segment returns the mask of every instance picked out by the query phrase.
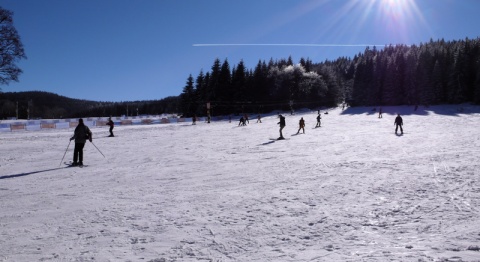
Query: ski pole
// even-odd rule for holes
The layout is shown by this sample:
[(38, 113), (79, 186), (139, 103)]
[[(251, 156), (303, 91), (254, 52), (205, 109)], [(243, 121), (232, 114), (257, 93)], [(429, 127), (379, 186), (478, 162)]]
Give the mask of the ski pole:
[(102, 155), (103, 156), (105, 157), (103, 158), (107, 158), (105, 156), (98, 148), (93, 142), (91, 142), (94, 146)]
[(70, 140), (66, 150), (63, 156), (59, 166), (60, 167), (68, 150), (69, 146), (71, 142), (71, 140)]

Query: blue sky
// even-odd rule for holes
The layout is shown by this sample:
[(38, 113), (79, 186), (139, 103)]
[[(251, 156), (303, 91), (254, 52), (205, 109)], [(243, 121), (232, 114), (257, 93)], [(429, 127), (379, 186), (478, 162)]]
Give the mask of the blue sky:
[(126, 101), (159, 99), (180, 94), (189, 75), (196, 77), (203, 68), (204, 73), (210, 70), (215, 59), (228, 60), (231, 68), (243, 59), (246, 66), (253, 69), (259, 60), (281, 59), (290, 57), (297, 63), (302, 57), (317, 62), (335, 59), (342, 56), (352, 57), (365, 49), (365, 45), (375, 45), (379, 48), (386, 44), (417, 44), (439, 39), (454, 40), (480, 37), (479, 0), (320, 0), (312, 1), (290, 0), (244, 0), (240, 1), (218, 0), (99, 0), (68, 1), (64, 0), (0, 0), (0, 6), (14, 12), (14, 24), (20, 35), (28, 58), (17, 63), (24, 71), (19, 80), (0, 87), (5, 92), (38, 90), (56, 93), (67, 97), (100, 101)]

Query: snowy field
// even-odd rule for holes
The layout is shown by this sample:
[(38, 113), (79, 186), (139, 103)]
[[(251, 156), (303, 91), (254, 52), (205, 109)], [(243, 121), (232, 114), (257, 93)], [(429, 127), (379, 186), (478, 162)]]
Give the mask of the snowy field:
[[(74, 129), (0, 133), (0, 261), (146, 261), (151, 262), (186, 261), (480, 261), (480, 107), (465, 105), (461, 111), (459, 106), (436, 106), (414, 112), (412, 107), (385, 107), (382, 119), (368, 108), (331, 109), (328, 115), (322, 113), (322, 127), (315, 129), (316, 111), (301, 112), (293, 116), (286, 114), (285, 141), (270, 140), (279, 136), (276, 115), (265, 117), (258, 124), (254, 114), (248, 126), (238, 128), (238, 122), (191, 123), (115, 127), (115, 138), (108, 138), (108, 128), (92, 128), (95, 140), (85, 146), (84, 168), (59, 166)], [(395, 136), (393, 122), (397, 111), (403, 115), (405, 135)], [(306, 120), (306, 134), (296, 135), (300, 116)], [(73, 142), (66, 153), (65, 161), (72, 160)]]

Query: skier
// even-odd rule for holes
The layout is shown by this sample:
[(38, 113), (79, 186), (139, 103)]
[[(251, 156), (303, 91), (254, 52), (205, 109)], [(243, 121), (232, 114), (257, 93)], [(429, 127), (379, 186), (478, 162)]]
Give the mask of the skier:
[(403, 130), (402, 125), (403, 127), (403, 120), (399, 113), (395, 119), (394, 124), (395, 126), (396, 124), (395, 132), (397, 135), (398, 127), (400, 127), (401, 134), (403, 134)]
[(196, 125), (197, 117), (195, 114), (192, 118), (192, 125)]
[(316, 120), (317, 118), (317, 123), (315, 127), (321, 127), (321, 114), (318, 114)]
[(82, 118), (80, 118), (77, 126), (74, 131), (74, 135), (70, 138), (70, 141), (75, 139), (75, 144), (72, 167), (73, 166), (83, 166), (83, 149), (85, 145), (87, 138), (91, 143), (92, 141), (92, 133), (88, 127), (84, 123)]
[(262, 123), (261, 118), (261, 117), (259, 114), (257, 117), (257, 123)]
[(280, 122), (276, 123), (280, 125), (280, 131), (279, 129), (280, 134), (280, 138), (279, 136), (278, 140), (284, 139), (282, 132), (283, 129), (286, 125), (285, 121), (285, 117), (280, 114), (279, 116), (280, 120)]
[(382, 108), (379, 109), (379, 114), (378, 118), (382, 118), (383, 117), (382, 114)]
[(305, 125), (305, 121), (304, 121), (303, 117), (302, 117), (299, 122), (299, 131), (298, 129), (297, 134), (299, 134), (300, 130), (303, 130), (303, 134), (305, 134), (305, 128), (304, 130)]
[(106, 125), (110, 126), (109, 131), (110, 133), (109, 137), (114, 137), (113, 130), (114, 126), (114, 122), (112, 120), (110, 116)]

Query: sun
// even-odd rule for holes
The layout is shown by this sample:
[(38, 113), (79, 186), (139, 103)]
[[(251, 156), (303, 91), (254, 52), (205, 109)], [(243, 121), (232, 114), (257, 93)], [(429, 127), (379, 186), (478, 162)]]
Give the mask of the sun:
[(409, 1), (407, 0), (382, 0), (385, 4), (390, 6), (393, 7), (400, 7), (405, 4), (405, 3)]
[(428, 28), (428, 24), (425, 20), (424, 17), (415, 0), (372, 0), (373, 4), (371, 4), (371, 10), (375, 17), (376, 23), (380, 25), (385, 29), (383, 32), (384, 36), (394, 39), (402, 43), (409, 43), (413, 39), (418, 38), (418, 34), (415, 30), (421, 27), (424, 28)]
[(423, 14), (417, 3), (419, 0), (326, 0), (317, 2), (322, 2), (324, 6), (311, 6), (310, 11), (329, 8), (334, 11), (329, 16), (330, 20), (322, 24), (322, 30), (317, 39), (323, 39), (327, 38), (331, 39), (335, 42), (344, 41), (344, 39), (340, 40), (340, 36), (348, 36), (351, 43), (357, 43), (360, 41), (367, 43), (373, 42), (387, 44), (411, 44), (417, 42), (417, 39), (422, 39), (426, 31), (430, 31), (428, 23), (426, 22)]
[(415, 4), (413, 0), (380, 0), (379, 5), (380, 11), (385, 13), (386, 14), (390, 15), (394, 15), (398, 17), (407, 15), (412, 12), (412, 8), (416, 5), (413, 4)]

